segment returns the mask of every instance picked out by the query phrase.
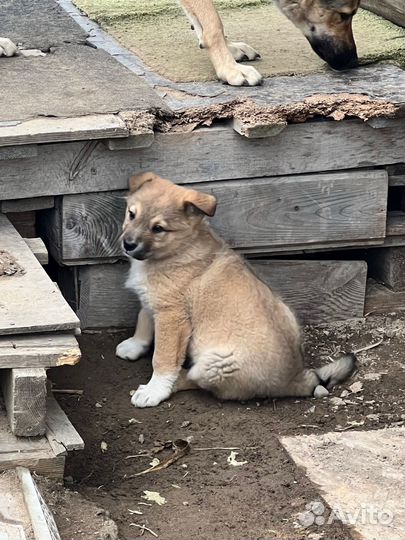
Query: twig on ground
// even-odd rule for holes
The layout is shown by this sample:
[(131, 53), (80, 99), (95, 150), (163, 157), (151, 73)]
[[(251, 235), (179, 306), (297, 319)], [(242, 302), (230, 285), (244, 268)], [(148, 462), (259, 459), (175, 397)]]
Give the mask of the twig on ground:
[(84, 391), (85, 390), (79, 389), (57, 389), (53, 388), (52, 391), (53, 393), (66, 394), (79, 395), (83, 395)]
[(149, 528), (144, 525), (134, 524), (136, 523), (130, 523), (130, 526), (133, 526), (138, 528), (142, 530), (141, 534), (142, 534), (146, 531), (153, 535), (154, 537), (158, 538), (158, 536), (153, 530)]
[(158, 471), (166, 468), (177, 461), (181, 458), (185, 456), (190, 450), (190, 446), (187, 440), (179, 439), (172, 443), (172, 447), (174, 450), (173, 454), (165, 460), (142, 471), (128, 476), (128, 479), (132, 478), (152, 472)]
[(372, 349), (380, 345), (384, 341), (382, 337), (379, 341), (364, 347), (353, 351), (354, 354), (358, 354), (358, 353)]
[(240, 450), (240, 448), (238, 447), (196, 447), (198, 448), (193, 448), (193, 451), (203, 451), (220, 450), (229, 451), (236, 450)]
[(310, 428), (321, 429), (320, 426), (311, 424), (300, 424), (302, 425), (298, 425), (297, 427), (302, 428)]

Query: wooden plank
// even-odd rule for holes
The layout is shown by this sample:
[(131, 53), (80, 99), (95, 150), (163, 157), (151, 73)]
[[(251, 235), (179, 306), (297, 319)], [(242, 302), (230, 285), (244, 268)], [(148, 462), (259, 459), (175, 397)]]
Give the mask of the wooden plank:
[[(363, 170), (344, 173), (334, 173), (244, 180), (191, 185), (191, 187), (213, 193), (218, 199), (217, 215), (210, 221), (214, 230), (233, 247), (256, 252), (268, 252), (305, 249), (314, 246), (325, 249), (337, 246), (363, 245), (370, 242), (382, 242), (385, 236), (387, 189), (388, 179), (386, 171)], [(61, 205), (54, 211), (57, 216), (43, 219), (42, 232), (50, 236), (48, 243), (53, 257), (62, 264), (83, 264), (122, 257), (122, 252), (119, 239), (122, 232), (122, 222), (126, 205), (125, 192), (106, 192), (78, 195), (64, 196)], [(57, 231), (62, 236), (55, 241), (53, 237)]]
[(27, 335), (5, 336), (0, 337), (0, 369), (9, 368), (46, 368), (64, 365), (74, 365), (80, 360), (81, 354), (76, 338), (72, 335), (66, 334), (36, 334), (32, 335)]
[(369, 276), (387, 285), (394, 290), (405, 290), (405, 247), (392, 247), (390, 248), (385, 248), (372, 251), (369, 255)]
[(7, 252), (14, 257), (23, 271), (16, 275), (4, 276), (0, 277), (0, 335), (60, 330), (70, 330), (79, 327), (79, 321), (60, 293), (34, 256), (27, 245), (4, 215), (0, 214), (0, 250)]
[(373, 12), (391, 21), (400, 26), (405, 27), (405, 5), (403, 0), (361, 0), (361, 7)]
[(7, 146), (40, 143), (48, 143), (52, 142), (86, 140), (127, 136), (129, 132), (123, 120), (120, 119), (118, 115), (108, 114), (101, 114), (97, 115), (90, 115), (73, 118), (37, 118), (20, 122), (15, 122), (5, 126), (0, 126), (0, 146)]
[(150, 147), (154, 141), (154, 131), (149, 132), (141, 133), (135, 135), (131, 135), (125, 138), (113, 139), (107, 139), (104, 143), (109, 150), (115, 151)]
[(387, 287), (371, 278), (367, 282), (367, 287), (364, 313), (379, 313), (401, 311), (405, 310), (405, 291), (393, 291)]
[(232, 125), (233, 129), (239, 134), (248, 138), (259, 138), (272, 137), (277, 135), (283, 131), (287, 126), (287, 124), (258, 124), (252, 125), (239, 119), (232, 119)]
[[(258, 275), (293, 308), (301, 321), (305, 323), (313, 324), (363, 316), (363, 311), (367, 269), (366, 263), (362, 261), (295, 261), (250, 259), (249, 264)], [(119, 263), (81, 267), (77, 267), (79, 278), (79, 307), (78, 312), (83, 328), (122, 327), (133, 327), (136, 321), (139, 305), (134, 294), (124, 288), (128, 265)]]
[(12, 431), (15, 435), (27, 437), (42, 435), (45, 433), (46, 399), (47, 392), (46, 387), (46, 371), (42, 368), (20, 368), (14, 369), (2, 370), (0, 381), (7, 413)]
[(46, 432), (46, 436), (49, 442), (54, 441), (63, 446), (66, 451), (84, 449), (84, 441), (73, 426), (68, 418), (55, 399), (50, 395), (47, 400)]
[(20, 199), (5, 201), (0, 202), (0, 209), (2, 213), (17, 212), (23, 212), (46, 209), (54, 207), (54, 197), (49, 196), (47, 197), (37, 197), (29, 199)]
[(25, 504), (20, 483), (15, 470), (11, 470), (0, 474), (0, 538), (7, 540), (24, 540), (33, 538), (33, 532), (31, 522)]
[(19, 159), (24, 159), (24, 158), (37, 156), (38, 152), (37, 151), (37, 145), (20, 145), (22, 146), (0, 147), (0, 160)]
[(390, 127), (383, 129), (373, 129), (360, 121), (324, 122), (312, 122), (290, 125), (277, 136), (260, 139), (249, 139), (234, 132), (232, 128), (218, 127), (200, 129), (190, 133), (157, 133), (153, 144), (148, 148), (111, 152), (102, 145), (98, 145), (78, 162), (78, 156), (83, 149), (84, 143), (63, 143), (56, 145), (40, 145), (37, 158), (15, 161), (12, 166), (8, 161), (0, 162), (0, 190), (3, 199), (11, 199), (72, 193), (84, 193), (127, 189), (128, 179), (133, 173), (150, 170), (179, 183), (192, 183), (274, 176), (379, 166), (402, 162), (405, 154), (405, 139), (403, 135), (405, 119), (391, 120)]
[(393, 236), (405, 236), (405, 212), (399, 211), (389, 211), (387, 217), (386, 236), (392, 237)]
[(41, 238), (24, 238), (24, 240), (38, 261), (42, 266), (47, 265), (49, 261), (47, 248), (46, 248), (45, 244)]
[(22, 212), (11, 212), (7, 213), (7, 218), (12, 224), (20, 235), (26, 238), (31, 238), (36, 236), (36, 215), (35, 211), (24, 211)]
[(53, 517), (48, 508), (46, 506), (46, 515), (44, 511), (45, 501), (41, 501), (38, 489), (37, 489), (30, 472), (27, 468), (19, 466), (16, 469), (20, 481), (26, 507), (31, 521), (34, 534), (36, 539), (41, 540), (61, 540)]

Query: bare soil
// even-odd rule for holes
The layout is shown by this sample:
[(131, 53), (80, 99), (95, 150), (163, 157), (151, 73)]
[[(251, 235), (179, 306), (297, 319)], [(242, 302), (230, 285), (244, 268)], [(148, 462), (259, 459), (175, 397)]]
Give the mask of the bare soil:
[[(51, 376), (58, 388), (83, 389), (83, 395), (58, 395), (59, 401), (86, 442), (86, 449), (69, 457), (66, 471), (68, 486), (86, 499), (105, 509), (118, 526), (119, 538), (152, 537), (152, 533), (134, 526), (145, 525), (161, 538), (168, 540), (216, 539), (325, 538), (336, 540), (354, 538), (353, 531), (341, 523), (297, 529), (297, 516), (309, 502), (323, 499), (319, 490), (294, 463), (279, 442), (279, 436), (352, 429), (374, 429), (404, 424), (404, 321), (401, 315), (391, 314), (384, 316), (371, 316), (363, 320), (306, 328), (306, 347), (309, 365), (319, 365), (341, 351), (356, 350), (383, 340), (377, 347), (358, 353), (359, 367), (351, 380), (334, 390), (331, 396), (320, 399), (293, 399), (256, 401), (243, 403), (220, 402), (201, 391), (178, 393), (170, 401), (152, 409), (134, 409), (130, 403), (130, 391), (148, 380), (151, 370), (149, 357), (133, 363), (117, 359), (114, 353), (116, 344), (130, 333), (114, 333), (84, 334), (80, 340), (84, 358), (77, 366), (52, 369)], [(170, 450), (154, 453), (162, 441), (190, 438), (191, 452), (166, 469), (137, 477), (130, 476), (147, 468), (153, 457), (163, 459), (170, 454)], [(71, 522), (68, 528), (62, 514), (57, 519), (63, 540), (80, 537)], [(167, 500), (163, 506), (143, 499), (145, 490), (157, 492)], [(233, 467), (227, 460), (232, 450), (207, 448), (236, 448), (236, 460), (248, 463)]]

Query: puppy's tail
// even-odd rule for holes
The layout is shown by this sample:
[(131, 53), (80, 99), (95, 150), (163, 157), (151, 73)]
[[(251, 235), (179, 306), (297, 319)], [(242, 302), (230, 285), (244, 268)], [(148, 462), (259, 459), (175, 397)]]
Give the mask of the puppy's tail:
[(288, 385), (285, 395), (290, 396), (302, 397), (309, 396), (320, 397), (325, 396), (329, 393), (328, 389), (346, 380), (352, 374), (356, 367), (356, 356), (352, 353), (348, 353), (343, 355), (336, 360), (319, 368), (313, 369), (305, 369), (296, 376)]
[(353, 373), (356, 368), (357, 359), (354, 353), (346, 353), (339, 358), (332, 362), (314, 370), (319, 379), (319, 383), (314, 390), (314, 395), (327, 394), (320, 389), (329, 389), (334, 387), (334, 386), (343, 382)]

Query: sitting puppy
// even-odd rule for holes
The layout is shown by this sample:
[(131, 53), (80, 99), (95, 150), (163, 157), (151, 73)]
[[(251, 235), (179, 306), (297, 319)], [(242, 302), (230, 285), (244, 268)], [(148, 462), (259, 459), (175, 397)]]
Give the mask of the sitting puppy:
[[(123, 248), (131, 263), (127, 286), (135, 290), (142, 304), (134, 337), (127, 339), (118, 345), (116, 352), (119, 357), (135, 361), (147, 351), (155, 335), (155, 345), (153, 359), (153, 374), (148, 384), (139, 386), (132, 398), (132, 404), (138, 407), (152, 407), (169, 398), (174, 391), (197, 387), (210, 391), (220, 399), (244, 400), (254, 398), (325, 395), (326, 389), (346, 379), (353, 371), (355, 364), (354, 355), (346, 355), (329, 364), (317, 369), (304, 368), (301, 332), (295, 317), (282, 300), (272, 293), (269, 287), (257, 278), (240, 256), (225, 245), (212, 231), (206, 221), (205, 216), (214, 216), (217, 200), (211, 195), (178, 186), (151, 173), (145, 173), (131, 178), (126, 215), (123, 227)], [(187, 371), (182, 367), (187, 353), (191, 360), (191, 368)]]

